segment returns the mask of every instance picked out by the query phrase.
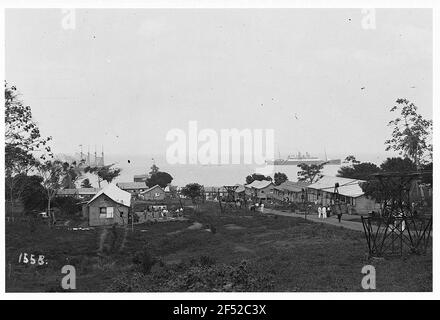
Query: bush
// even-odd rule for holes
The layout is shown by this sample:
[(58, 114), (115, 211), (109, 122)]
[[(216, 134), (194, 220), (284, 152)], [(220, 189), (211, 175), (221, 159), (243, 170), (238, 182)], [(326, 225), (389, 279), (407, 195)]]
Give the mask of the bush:
[(107, 288), (110, 291), (134, 291), (143, 292), (147, 291), (154, 292), (205, 292), (212, 291), (216, 292), (223, 291), (269, 291), (274, 287), (273, 275), (266, 273), (262, 274), (256, 271), (255, 267), (246, 261), (234, 265), (220, 264), (213, 264), (213, 259), (207, 256), (203, 256), (196, 260), (192, 260), (190, 264), (164, 265), (154, 269), (148, 274), (136, 272), (131, 275), (125, 274), (117, 278), (112, 285)]
[(144, 247), (143, 250), (136, 252), (133, 258), (133, 262), (140, 270), (142, 274), (149, 274), (153, 266), (157, 261), (157, 259), (153, 258), (151, 254), (149, 253), (148, 249)]
[(107, 289), (107, 291), (116, 292), (140, 292), (145, 291), (143, 286), (145, 282), (145, 276), (141, 273), (136, 272), (134, 273), (125, 274), (116, 278), (113, 282)]
[(72, 197), (56, 197), (53, 202), (53, 207), (59, 208), (62, 214), (71, 215), (73, 215), (81, 211), (81, 205), (80, 207), (79, 202), (76, 198)]

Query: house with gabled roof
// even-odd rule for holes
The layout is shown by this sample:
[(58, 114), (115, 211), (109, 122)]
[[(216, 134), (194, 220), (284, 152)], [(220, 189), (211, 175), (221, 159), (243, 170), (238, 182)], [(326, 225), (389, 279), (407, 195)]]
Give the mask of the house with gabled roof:
[(274, 187), (273, 194), (273, 198), (280, 201), (293, 202), (301, 202), (306, 193), (305, 191), (307, 186), (311, 183), (299, 181), (295, 182), (287, 180), (279, 185)]
[(118, 182), (116, 185), (121, 189), (125, 191), (129, 192), (134, 195), (136, 195), (141, 193), (148, 189), (148, 187), (145, 182)]
[(98, 193), (101, 189), (99, 188), (71, 188), (67, 189), (63, 189), (57, 190), (56, 195), (58, 197), (73, 197), (77, 199), (85, 200), (89, 200)]
[(358, 214), (366, 214), (372, 211), (380, 211), (380, 205), (373, 199), (366, 196), (363, 191), (361, 185), (365, 181), (363, 180), (329, 176), (323, 176), (317, 181), (307, 187), (307, 193), (308, 201), (327, 206), (334, 204), (335, 191), (335, 187), (337, 184), (338, 202), (345, 205), (348, 209), (349, 213)]
[(245, 185), (245, 193), (246, 195), (251, 197), (255, 197), (260, 200), (267, 200), (272, 198), (273, 196), (273, 192), (274, 184), (270, 181), (266, 180), (258, 181), (260, 180), (255, 180), (251, 183)]
[(82, 213), (88, 217), (89, 226), (103, 226), (117, 224), (122, 225), (128, 223), (132, 195), (128, 192), (121, 189), (114, 184), (110, 184), (100, 191), (88, 202), (84, 208), (87, 211)]
[(160, 187), (159, 185), (154, 185), (156, 186), (151, 187), (140, 193), (140, 198), (144, 200), (157, 201), (163, 201), (165, 198), (165, 194), (166, 196), (165, 190)]

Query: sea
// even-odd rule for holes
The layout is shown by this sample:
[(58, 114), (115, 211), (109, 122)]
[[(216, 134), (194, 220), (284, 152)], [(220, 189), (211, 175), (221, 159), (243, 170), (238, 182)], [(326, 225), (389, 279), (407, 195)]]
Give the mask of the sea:
[[(173, 178), (172, 184), (178, 186), (183, 186), (189, 183), (198, 183), (205, 186), (217, 186), (241, 184), (245, 183), (246, 176), (256, 172), (260, 172), (272, 176), (276, 172), (281, 172), (286, 174), (289, 180), (293, 181), (297, 181), (298, 173), (300, 169), (294, 165), (266, 167), (263, 166), (242, 164), (228, 165), (203, 165), (199, 164), (175, 165), (169, 164), (166, 160), (164, 156), (151, 154), (137, 155), (129, 155), (105, 154), (105, 164), (114, 164), (114, 167), (122, 168), (120, 176), (115, 179), (114, 182), (132, 182), (134, 175), (146, 174), (150, 172), (150, 168), (154, 164), (159, 167), (159, 170), (169, 173)], [(364, 154), (356, 157), (360, 161), (366, 161), (375, 163), (379, 165), (389, 155), (385, 154)], [(326, 165), (321, 174), (335, 176), (342, 165)], [(347, 155), (333, 155), (332, 159), (336, 159), (341, 158), (343, 161)], [(94, 186), (96, 177), (89, 177)], [(325, 155), (315, 155), (322, 158)]]

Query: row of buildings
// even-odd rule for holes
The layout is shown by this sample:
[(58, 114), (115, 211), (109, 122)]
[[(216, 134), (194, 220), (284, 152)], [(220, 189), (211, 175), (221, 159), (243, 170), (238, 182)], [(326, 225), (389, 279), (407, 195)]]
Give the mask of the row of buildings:
[[(297, 182), (287, 181), (277, 186), (271, 181), (257, 181), (244, 185), (236, 185), (232, 188), (234, 195), (234, 199), (247, 199), (260, 202), (269, 201), (273, 202), (294, 203), (311, 202), (322, 205), (334, 205), (336, 190), (338, 194), (339, 202), (345, 204), (351, 214), (365, 214), (379, 208), (379, 204), (373, 199), (367, 197), (362, 190), (360, 184), (364, 181), (360, 180), (329, 176), (324, 176), (315, 183)], [(75, 197), (83, 202), (83, 216), (88, 218), (89, 226), (108, 225), (127, 222), (133, 199), (149, 204), (151, 208), (157, 206), (166, 206), (165, 201), (176, 190), (172, 190), (168, 187), (164, 189), (157, 185), (149, 187), (143, 182), (123, 182), (109, 185), (103, 189), (93, 188), (64, 189), (58, 191), (57, 196)], [(204, 195), (206, 200), (214, 200), (225, 199), (231, 195), (231, 188), (224, 187), (204, 187)], [(337, 191), (334, 187), (338, 186)]]
[[(235, 192), (236, 198), (243, 198), (252, 199), (255, 201), (268, 201), (290, 203), (295, 203), (310, 202), (321, 205), (331, 205), (335, 203), (335, 194), (337, 193), (339, 203), (345, 204), (349, 213), (356, 214), (366, 214), (369, 212), (380, 209), (380, 205), (373, 199), (366, 196), (361, 187), (362, 180), (352, 179), (330, 176), (323, 176), (321, 179), (314, 183), (287, 181), (277, 186), (271, 181), (254, 181), (250, 184), (242, 185), (237, 185)], [(222, 190), (221, 194), (225, 194), (227, 190)]]
[[(84, 218), (87, 218), (89, 226), (101, 226), (117, 224), (125, 224), (129, 223), (131, 211), (135, 211), (133, 204), (134, 199), (140, 200), (144, 205), (144, 211), (154, 211), (158, 208), (166, 208), (165, 199), (169, 190), (161, 188), (158, 184), (152, 187), (148, 187), (145, 182), (122, 182), (115, 184), (111, 183), (104, 188), (90, 188), (62, 189), (57, 191), (57, 197), (73, 197), (81, 201), (82, 207), (82, 214)], [(140, 214), (137, 218), (144, 215)]]
[[(135, 182), (129, 182), (127, 183), (117, 183), (116, 186), (120, 189), (127, 192), (133, 196), (139, 199), (144, 200), (164, 200), (166, 194), (170, 187), (163, 189), (158, 185), (152, 187), (148, 187), (145, 183)], [(73, 188), (71, 189), (61, 189), (57, 191), (57, 196), (66, 197), (74, 197), (81, 200), (89, 200), (103, 189), (97, 188)]]
[[(91, 198), (86, 202), (83, 203), (82, 211), (83, 217), (87, 218), (90, 226), (101, 226), (117, 224), (126, 224), (130, 223), (131, 216), (132, 218), (141, 222), (147, 219), (147, 212), (154, 212), (168, 208), (165, 199), (168, 193), (158, 185), (156, 185), (150, 188), (131, 183), (119, 183), (117, 184), (111, 184), (100, 190)], [(136, 199), (143, 204), (143, 208), (141, 212), (137, 212), (133, 202)]]

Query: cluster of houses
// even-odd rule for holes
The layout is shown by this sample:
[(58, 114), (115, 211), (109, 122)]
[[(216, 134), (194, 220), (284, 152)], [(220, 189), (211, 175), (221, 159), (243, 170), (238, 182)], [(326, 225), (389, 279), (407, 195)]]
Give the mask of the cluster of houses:
[[(365, 195), (360, 186), (363, 180), (352, 179), (330, 176), (324, 176), (314, 183), (286, 181), (277, 186), (271, 181), (266, 180), (260, 181), (256, 180), (249, 184), (241, 185), (237, 185), (234, 192), (237, 199), (241, 199), (245, 198), (255, 202), (263, 202), (267, 201), (289, 203), (301, 203), (305, 201), (327, 206), (335, 203), (335, 190), (338, 194), (338, 201), (346, 206), (349, 213), (354, 214), (366, 214), (372, 211), (379, 210), (379, 205), (375, 200), (370, 198)], [(206, 199), (213, 200), (218, 200), (219, 196), (224, 199), (228, 194), (226, 187), (211, 187), (205, 188)], [(337, 191), (334, 186), (338, 186)]]
[[(365, 214), (378, 209), (379, 204), (375, 200), (366, 196), (359, 185), (364, 181), (360, 180), (329, 176), (324, 176), (314, 183), (286, 181), (277, 186), (271, 181), (254, 181), (250, 184), (218, 187), (204, 187), (204, 196), (206, 200), (216, 201), (230, 197), (232, 189), (234, 199), (247, 199), (254, 202), (267, 202), (297, 203), (310, 202), (326, 206), (334, 204), (335, 186), (338, 186), (337, 190), (339, 202), (345, 204), (351, 214)], [(82, 212), (84, 217), (88, 218), (90, 226), (106, 225), (127, 223), (134, 199), (145, 204), (143, 212), (154, 212), (158, 210), (166, 210), (170, 200), (178, 189), (171, 187), (162, 188), (158, 185), (148, 187), (142, 177), (136, 176), (133, 182), (122, 182), (115, 184), (110, 184), (103, 189), (93, 188), (64, 189), (57, 192), (58, 197), (74, 197), (80, 200), (83, 205)]]
[(114, 184), (112, 183), (103, 188), (89, 188), (61, 189), (57, 191), (57, 197), (73, 197), (79, 200), (82, 205), (82, 213), (83, 217), (87, 218), (90, 226), (98, 226), (128, 223), (130, 218), (129, 212), (131, 210), (134, 199), (140, 200), (144, 205), (144, 209), (140, 216), (146, 217), (145, 212), (156, 212), (167, 209), (167, 203), (166, 198), (171, 197), (172, 187), (161, 188), (159, 185), (148, 187), (145, 182), (136, 181), (132, 182), (122, 182)]

